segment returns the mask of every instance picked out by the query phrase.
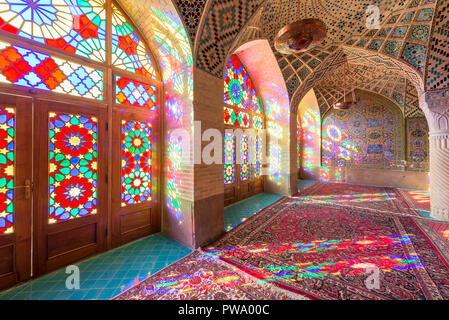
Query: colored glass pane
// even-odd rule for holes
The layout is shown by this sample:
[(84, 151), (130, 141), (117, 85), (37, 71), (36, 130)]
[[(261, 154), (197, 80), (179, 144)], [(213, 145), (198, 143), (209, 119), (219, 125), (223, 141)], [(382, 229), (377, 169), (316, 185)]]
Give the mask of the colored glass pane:
[(14, 232), (14, 161), (15, 157), (14, 153), (15, 149), (15, 110), (12, 108), (4, 107), (0, 107), (0, 235), (9, 234)]
[(152, 146), (152, 133), (151, 124), (146, 122), (122, 121), (122, 145), (121, 150), (122, 154), (121, 201), (121, 206), (136, 204), (151, 200), (151, 178), (152, 170), (151, 166)]
[(224, 142), (224, 184), (230, 184), (235, 182), (235, 164), (236, 160), (235, 157), (236, 152), (235, 151), (235, 136), (230, 133), (225, 133)]
[(262, 145), (263, 141), (261, 136), (257, 135), (256, 134), (255, 145), (255, 158), (254, 175), (257, 179), (261, 174), (262, 156)]
[(249, 179), (250, 174), (249, 165), (249, 136), (242, 136), (240, 146), (240, 179), (241, 181), (245, 181)]
[(134, 73), (140, 74), (151, 78), (156, 79), (154, 67), (149, 53), (146, 49), (144, 44), (132, 26), (128, 22), (118, 8), (113, 5), (112, 20), (112, 59), (113, 65), (121, 69)]
[(152, 110), (156, 110), (156, 88), (155, 86), (138, 81), (127, 78), (126, 77), (116, 76), (116, 92), (115, 90), (116, 103), (132, 106), (141, 107)]
[(87, 117), (78, 115), (59, 113), (49, 113), (49, 223), (55, 223), (98, 213), (97, 212), (97, 119), (93, 117)]
[(22, 86), (50, 91), (99, 100), (103, 100), (103, 71), (87, 67), (65, 60), (57, 58), (44, 54), (0, 41), (0, 82), (16, 84)]
[(224, 77), (225, 81), (224, 96), (224, 103), (236, 106), (243, 109), (261, 114), (262, 112), (260, 101), (253, 83), (246, 70), (239, 59), (236, 55), (232, 55), (227, 64)]
[(104, 6), (105, 0), (0, 0), (0, 29), (19, 36), (36, 41), (42, 44), (61, 49), (80, 56), (101, 62), (105, 61), (106, 39), (106, 14)]
[(248, 113), (241, 111), (225, 107), (224, 108), (224, 123), (226, 124), (243, 127), (248, 128), (250, 127), (250, 116)]
[(263, 129), (263, 121), (262, 117), (258, 116), (253, 116), (253, 126), (251, 126), (255, 129)]

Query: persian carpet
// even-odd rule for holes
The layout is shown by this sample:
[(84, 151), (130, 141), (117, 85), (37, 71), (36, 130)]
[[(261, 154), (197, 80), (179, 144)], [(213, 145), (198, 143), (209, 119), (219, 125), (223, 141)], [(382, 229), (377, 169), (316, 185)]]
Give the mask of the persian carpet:
[[(377, 201), (374, 211), (370, 203), (363, 203), (367, 208), (353, 207), (330, 203), (301, 202), (297, 197), (286, 197), (252, 217), (209, 247), (204, 249), (205, 253), (218, 257), (255, 277), (284, 289), (316, 299), (449, 299), (449, 245), (424, 219), (407, 215), (397, 214), (398, 207), (395, 200), (385, 201), (382, 208)], [(361, 193), (365, 187), (351, 187), (351, 193)], [(334, 195), (333, 186), (328, 188), (324, 186), (325, 193)]]
[(363, 208), (387, 212), (391, 212), (400, 213), (404, 215), (420, 216), (416, 211), (408, 205), (397, 189), (386, 187), (377, 187), (325, 182), (318, 182), (297, 194), (297, 201), (301, 201), (301, 203), (322, 204), (332, 204), (344, 207)]
[(215, 257), (209, 255), (205, 255), (199, 251), (194, 252), (164, 269), (151, 276), (145, 280), (115, 297), (114, 300), (235, 300), (276, 300), (307, 299), (306, 297), (284, 290), (280, 290), (270, 284), (259, 280), (220, 260)]
[(430, 195), (429, 191), (416, 191), (404, 190), (398, 189), (401, 195), (409, 205), (412, 208), (426, 211), (430, 211)]

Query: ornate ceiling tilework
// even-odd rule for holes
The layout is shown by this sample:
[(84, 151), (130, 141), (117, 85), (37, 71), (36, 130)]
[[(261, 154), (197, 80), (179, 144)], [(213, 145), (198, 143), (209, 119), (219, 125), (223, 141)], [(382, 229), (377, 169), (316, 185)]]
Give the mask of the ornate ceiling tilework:
[(388, 54), (392, 56), (396, 57), (399, 55), (402, 44), (402, 41), (394, 40), (387, 40), (385, 44), (382, 49), (382, 53)]
[(419, 11), (418, 12), (415, 18), (415, 21), (418, 22), (423, 22), (432, 21), (434, 10), (433, 8), (427, 8)]
[(176, 5), (184, 22), (189, 34), (192, 43), (194, 43), (195, 38), (200, 21), (203, 12), (206, 4), (207, 0), (175, 0)]
[(414, 40), (418, 41), (427, 42), (429, 39), (430, 30), (430, 26), (428, 25), (416, 25), (412, 26), (408, 36), (409, 41), (410, 40)]
[(231, 0), (209, 0), (212, 1), (201, 28), (197, 44), (197, 67), (221, 78), (224, 71), (224, 66), (228, 52), (238, 34), (263, 2), (263, 0), (247, 0), (243, 1)]
[(413, 43), (406, 43), (404, 50), (402, 54), (402, 59), (410, 64), (416, 68), (423, 73), (424, 71), (424, 66), (425, 60), (426, 50), (425, 46)]
[(430, 40), (428, 63), (425, 82), (427, 89), (431, 90), (436, 89), (440, 89), (449, 87), (449, 0), (441, 0), (438, 7), (438, 11), (435, 16), (434, 22), (432, 39)]

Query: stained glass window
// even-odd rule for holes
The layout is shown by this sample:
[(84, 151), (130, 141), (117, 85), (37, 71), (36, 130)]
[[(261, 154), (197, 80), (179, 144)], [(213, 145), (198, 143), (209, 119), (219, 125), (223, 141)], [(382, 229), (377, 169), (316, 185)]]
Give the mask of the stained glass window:
[(112, 57), (113, 65), (121, 69), (131, 72), (147, 76), (151, 78), (156, 79), (154, 67), (149, 53), (146, 49), (144, 44), (132, 26), (128, 22), (116, 6), (113, 6), (112, 23)]
[(261, 136), (257, 135), (255, 141), (255, 157), (254, 176), (257, 178), (261, 176), (262, 156), (262, 146), (263, 140)]
[(250, 127), (250, 116), (248, 113), (241, 111), (225, 107), (224, 108), (224, 123), (226, 124), (243, 127), (248, 128)]
[(0, 0), (0, 29), (40, 43), (74, 53), (83, 57), (102, 62), (105, 61), (106, 41), (106, 15), (104, 6), (105, 0)]
[(224, 96), (224, 103), (232, 105), (246, 110), (249, 112), (255, 112), (259, 114), (262, 114), (261, 104), (254, 85), (246, 70), (236, 55), (232, 55), (227, 64), (224, 77), (225, 81)]
[(151, 179), (152, 133), (151, 124), (146, 122), (122, 121), (122, 170), (121, 205), (123, 206), (140, 203), (146, 201), (151, 200)]
[(0, 107), (0, 235), (9, 234), (14, 232), (14, 161), (15, 157), (14, 153), (15, 123), (15, 111), (13, 108), (5, 107)]
[(10, 83), (22, 86), (50, 91), (99, 100), (103, 100), (103, 71), (84, 66), (65, 60), (57, 58), (44, 54), (0, 41), (0, 82)]
[(224, 184), (230, 184), (235, 182), (235, 164), (236, 160), (235, 151), (235, 136), (230, 133), (225, 133), (224, 142)]
[(141, 107), (151, 110), (156, 110), (156, 87), (152, 85), (144, 83), (124, 77), (116, 76), (116, 88), (115, 92), (116, 98), (116, 103), (132, 106)]
[(245, 181), (249, 179), (250, 175), (249, 162), (249, 136), (244, 135), (246, 136), (242, 136), (240, 146), (240, 179), (241, 181)]
[(55, 223), (98, 213), (97, 212), (97, 118), (63, 113), (49, 113), (49, 120), (49, 223)]

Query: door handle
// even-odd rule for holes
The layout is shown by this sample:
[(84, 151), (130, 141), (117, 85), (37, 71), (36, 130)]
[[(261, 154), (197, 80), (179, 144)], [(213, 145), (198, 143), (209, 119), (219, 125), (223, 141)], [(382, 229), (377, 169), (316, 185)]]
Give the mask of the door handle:
[(31, 194), (33, 185), (30, 179), (26, 179), (23, 186), (16, 186), (12, 189), (17, 189), (24, 188), (25, 190), (25, 199), (29, 199), (31, 198)]

